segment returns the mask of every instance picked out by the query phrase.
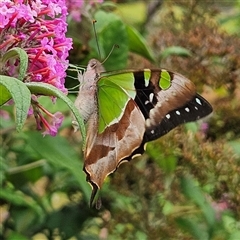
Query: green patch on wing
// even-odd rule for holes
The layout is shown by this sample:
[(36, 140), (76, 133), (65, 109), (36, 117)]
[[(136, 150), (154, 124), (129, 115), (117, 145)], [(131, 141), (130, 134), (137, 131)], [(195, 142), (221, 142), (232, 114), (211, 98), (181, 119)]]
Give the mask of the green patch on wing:
[(151, 70), (149, 69), (144, 69), (144, 74), (145, 86), (148, 86), (149, 84), (150, 79), (151, 75)]
[(112, 123), (119, 121), (124, 112), (127, 103), (130, 98), (134, 99), (136, 95), (134, 84), (134, 78), (133, 73), (129, 72), (124, 72), (122, 73), (114, 74), (107, 76), (103, 76), (98, 82), (98, 95), (99, 117), (99, 133), (102, 133), (105, 129), (108, 126)]
[(171, 85), (171, 77), (168, 71), (164, 70), (161, 71), (161, 76), (159, 81), (159, 85), (161, 89), (165, 90), (169, 88)]

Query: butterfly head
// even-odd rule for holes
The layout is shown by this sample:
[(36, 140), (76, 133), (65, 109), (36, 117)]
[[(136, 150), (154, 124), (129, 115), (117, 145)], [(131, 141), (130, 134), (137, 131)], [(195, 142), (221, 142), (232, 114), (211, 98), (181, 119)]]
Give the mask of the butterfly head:
[(104, 67), (102, 66), (101, 62), (100, 62), (96, 59), (91, 59), (88, 63), (87, 67), (87, 71), (94, 71), (96, 73), (100, 73), (105, 71)]

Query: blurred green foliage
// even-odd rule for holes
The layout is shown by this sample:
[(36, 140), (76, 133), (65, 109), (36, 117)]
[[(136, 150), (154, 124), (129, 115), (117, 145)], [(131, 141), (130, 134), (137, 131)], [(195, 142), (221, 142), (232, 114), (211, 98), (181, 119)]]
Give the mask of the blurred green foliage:
[[(104, 65), (107, 70), (115, 70), (123, 68), (164, 67), (183, 74), (191, 79), (196, 84), (197, 88), (213, 105), (214, 112), (207, 120), (188, 124), (178, 128), (156, 141), (148, 144), (145, 154), (127, 164), (121, 165), (118, 170), (107, 178), (100, 194), (102, 205), (100, 210), (90, 209), (88, 204), (91, 190), (85, 179), (85, 175), (82, 171), (83, 162), (82, 155), (82, 143), (80, 133), (72, 133), (70, 110), (59, 98), (54, 106), (48, 97), (40, 97), (41, 104), (48, 109), (60, 111), (66, 116), (59, 135), (55, 137), (44, 137), (35, 130), (34, 119), (28, 119), (21, 133), (16, 133), (14, 119), (15, 112), (13, 106), (1, 107), (1, 144), (0, 179), (1, 183), (0, 200), (0, 238), (10, 240), (45, 239), (146, 239), (187, 240), (191, 239), (236, 240), (240, 239), (240, 124), (240, 67), (239, 10), (239, 1), (209, 1), (164, 1), (154, 8), (144, 2), (104, 4), (89, 17), (85, 16), (80, 23), (69, 22), (69, 35), (74, 39), (74, 48), (70, 56), (70, 63), (80, 65), (86, 65), (88, 60), (99, 55), (91, 22), (94, 17), (97, 21), (96, 28), (101, 59), (105, 59), (115, 44), (120, 45), (111, 54)], [(66, 84), (73, 87), (78, 81), (71, 78), (71, 70)], [(233, 22), (229, 14), (235, 18)]]

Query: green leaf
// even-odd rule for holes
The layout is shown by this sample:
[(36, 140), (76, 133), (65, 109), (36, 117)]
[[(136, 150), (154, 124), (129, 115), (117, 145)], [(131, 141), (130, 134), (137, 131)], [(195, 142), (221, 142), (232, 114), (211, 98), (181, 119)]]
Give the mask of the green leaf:
[[(220, 29), (223, 31), (227, 32), (229, 34), (235, 35), (233, 34), (239, 35), (239, 31), (240, 17), (240, 10), (239, 5), (237, 10), (237, 6), (234, 10), (230, 11), (222, 12), (218, 17), (218, 21), (220, 25)], [(240, 1), (234, 1), (237, 3)]]
[(187, 131), (192, 131), (190, 132), (197, 133), (199, 130), (199, 123), (197, 122), (190, 122), (185, 124), (184, 123), (184, 127), (185, 127)]
[(41, 216), (38, 216), (34, 210), (30, 208), (26, 207), (13, 207), (11, 210), (11, 216), (13, 220), (14, 218), (14, 229), (16, 229), (16, 232), (21, 233), (25, 233), (29, 231), (29, 229), (35, 228), (33, 227), (40, 224), (39, 223), (41, 220)]
[(117, 3), (117, 8), (115, 11), (121, 18), (126, 23), (130, 25), (137, 26), (141, 27), (146, 21), (147, 14), (147, 10), (148, 4), (147, 5), (145, 1), (122, 1)]
[(202, 229), (199, 225), (200, 224), (193, 219), (179, 218), (175, 220), (181, 228), (186, 231), (190, 233), (194, 238), (194, 239), (201, 240), (205, 240), (209, 239), (208, 234), (207, 232)]
[(165, 58), (169, 57), (171, 55), (175, 55), (184, 57), (188, 57), (192, 56), (191, 50), (190, 52), (188, 49), (178, 46), (172, 46), (170, 47), (169, 47), (165, 49), (161, 52), (160, 56), (162, 59)]
[(85, 145), (86, 134), (84, 122), (73, 102), (65, 95), (58, 89), (50, 84), (44, 83), (30, 82), (32, 83), (26, 83), (26, 85), (33, 94), (42, 94), (48, 96), (54, 96), (59, 98), (63, 100), (68, 106), (74, 115), (78, 123), (82, 136), (83, 141), (83, 145)]
[(164, 149), (159, 143), (150, 142), (147, 146), (146, 152), (158, 165), (164, 172), (168, 174), (172, 174), (176, 169), (178, 159), (177, 154), (178, 153), (175, 153), (173, 149), (169, 148), (168, 150)]
[(7, 62), (10, 58), (20, 57), (19, 58), (19, 74), (18, 79), (22, 81), (23, 81), (24, 77), (25, 79), (27, 69), (28, 67), (28, 56), (26, 52), (22, 49), (17, 47), (11, 49), (5, 53), (2, 59), (3, 63)]
[(12, 98), (11, 94), (4, 85), (1, 84), (1, 81), (2, 75), (0, 75), (0, 106), (1, 106)]
[(207, 201), (204, 195), (198, 186), (195, 185), (192, 178), (188, 176), (189, 177), (183, 177), (181, 180), (181, 187), (184, 194), (196, 204), (199, 206), (210, 228), (215, 224), (215, 213), (213, 209), (209, 203)]
[(8, 237), (7, 240), (27, 240), (30, 239), (25, 236), (19, 233), (15, 232), (11, 232)]
[(236, 154), (240, 157), (240, 140), (233, 140), (235, 141), (231, 141), (227, 142), (227, 145), (230, 145), (233, 150), (235, 153)]
[(140, 55), (144, 57), (152, 62), (154, 62), (155, 61), (153, 55), (153, 54), (150, 49), (149, 49), (145, 40), (137, 30), (131, 26), (127, 25), (126, 27), (129, 40), (129, 50)]
[(3, 105), (8, 99), (6, 91), (11, 95), (14, 101), (16, 108), (16, 128), (19, 132), (22, 128), (27, 116), (31, 101), (31, 94), (25, 83), (22, 82), (15, 78), (6, 76), (0, 75), (0, 84), (1, 88), (0, 105)]
[(44, 160), (41, 160), (27, 164), (15, 167), (9, 168), (7, 171), (6, 178), (11, 182), (17, 187), (21, 186), (28, 182), (34, 182), (38, 180), (39, 178), (43, 176), (44, 172), (44, 166), (46, 165), (46, 161)]
[[(104, 64), (105, 67), (108, 71), (126, 68), (128, 56), (128, 38), (125, 25), (120, 18), (116, 15), (112, 13), (107, 13), (103, 11), (98, 11), (95, 15), (95, 19), (97, 20), (96, 27), (97, 34), (99, 46), (100, 48), (101, 58), (103, 58), (99, 60), (105, 59), (111, 51), (114, 45), (118, 45), (120, 47), (114, 49), (107, 60)], [(90, 42), (91, 47), (97, 52), (97, 46), (95, 38)]]
[(5, 187), (6, 188), (2, 188), (0, 192), (0, 199), (5, 200), (5, 201), (10, 203), (13, 205), (21, 207), (25, 207), (33, 209), (35, 213), (36, 213), (40, 216), (42, 214), (42, 210), (40, 206), (36, 203), (34, 199), (33, 199), (28, 195), (26, 195), (22, 192), (20, 190), (16, 191), (16, 189), (12, 189)]
[(235, 233), (230, 234), (229, 238), (227, 239), (230, 240), (236, 240), (240, 239), (240, 230), (238, 231), (233, 232)]
[[(88, 237), (82, 237), (82, 233), (79, 238), (75, 238), (76, 234), (77, 236), (79, 232), (83, 233), (82, 229), (84, 226), (86, 221), (88, 220), (92, 221), (93, 217), (96, 217), (98, 213), (97, 211), (93, 211), (85, 205), (73, 204), (66, 206), (58, 211), (55, 211), (48, 215), (44, 224), (44, 229), (48, 229), (48, 231), (50, 231), (54, 232), (55, 229), (61, 229), (62, 236), (64, 236), (65, 237), (59, 239), (69, 239), (94, 240), (94, 238)], [(95, 240), (99, 239), (100, 238), (96, 238)], [(81, 209), (80, 211), (78, 210)]]
[(89, 202), (91, 191), (90, 187), (86, 183), (86, 178), (85, 174), (82, 169), (83, 169), (83, 164), (80, 160), (79, 157), (70, 145), (67, 140), (62, 137), (57, 136), (53, 138), (47, 135), (43, 138), (38, 132), (27, 132), (23, 134), (27, 140), (28, 144), (33, 150), (37, 152), (40, 157), (47, 160), (50, 163), (59, 168), (63, 168), (68, 170), (75, 177), (79, 184), (83, 192), (87, 202)]
[(2, 186), (5, 180), (5, 177), (8, 166), (7, 165), (4, 161), (4, 158), (1, 156), (3, 156), (3, 152), (1, 148), (0, 151), (0, 186)]

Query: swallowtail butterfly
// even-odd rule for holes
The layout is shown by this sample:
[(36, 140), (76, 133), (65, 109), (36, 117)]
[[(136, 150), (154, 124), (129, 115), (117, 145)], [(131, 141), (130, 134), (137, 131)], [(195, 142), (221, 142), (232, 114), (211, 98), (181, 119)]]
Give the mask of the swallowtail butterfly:
[(87, 175), (87, 181), (89, 181), (93, 188), (91, 200), (91, 205), (98, 189), (100, 189), (106, 176), (115, 171), (122, 162), (131, 160), (135, 156), (144, 153), (144, 144), (162, 136), (180, 124), (197, 120), (204, 117), (212, 112), (212, 107), (203, 97), (196, 93), (195, 85), (190, 80), (179, 74), (162, 69), (127, 70), (111, 72), (105, 72), (100, 62), (96, 58), (89, 61), (86, 72), (81, 76), (79, 92), (75, 104), (87, 125), (87, 130), (86, 145), (84, 151), (84, 170)]

